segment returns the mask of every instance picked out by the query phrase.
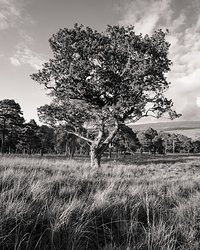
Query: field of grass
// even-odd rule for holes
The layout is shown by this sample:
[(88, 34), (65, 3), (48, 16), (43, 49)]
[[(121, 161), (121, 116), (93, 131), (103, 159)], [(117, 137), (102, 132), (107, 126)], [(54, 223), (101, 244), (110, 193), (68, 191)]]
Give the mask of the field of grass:
[(67, 161), (63, 159), (43, 159), (1, 156), (0, 157), (0, 249), (5, 250), (43, 249), (54, 250), (82, 250), (86, 249), (117, 250), (171, 250), (175, 249), (194, 250), (200, 249), (200, 157), (195, 155), (169, 156), (162, 158), (128, 159), (125, 163), (116, 161), (104, 162), (101, 169), (91, 169), (87, 161)]

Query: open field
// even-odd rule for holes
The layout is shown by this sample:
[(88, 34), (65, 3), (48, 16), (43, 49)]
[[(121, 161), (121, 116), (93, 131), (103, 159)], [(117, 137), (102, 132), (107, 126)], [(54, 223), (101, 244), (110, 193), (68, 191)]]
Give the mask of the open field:
[(90, 249), (115, 250), (119, 249), (148, 250), (170, 250), (175, 249), (194, 250), (200, 249), (200, 159), (198, 155), (173, 155), (175, 156), (137, 158), (124, 161), (105, 161), (100, 169), (91, 169), (88, 162), (80, 159), (76, 161), (67, 161), (63, 159), (31, 158), (0, 156), (0, 214), (0, 249), (23, 249), (50, 249), (55, 250), (70, 249), (77, 250)]

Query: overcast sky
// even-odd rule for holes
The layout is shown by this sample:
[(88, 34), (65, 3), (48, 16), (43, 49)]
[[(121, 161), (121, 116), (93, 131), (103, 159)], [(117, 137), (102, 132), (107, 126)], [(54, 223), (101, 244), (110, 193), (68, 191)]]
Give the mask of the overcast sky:
[(37, 71), (45, 61), (52, 56), (48, 43), (48, 39), (61, 28), (66, 27), (71, 29), (76, 22), (96, 29), (100, 31), (104, 31), (107, 24), (114, 25), (114, 24), (127, 25), (131, 24), (135, 26), (136, 33), (150, 34), (158, 28), (169, 29), (170, 32), (167, 39), (171, 42), (170, 55), (170, 59), (174, 62), (168, 77), (171, 84), (167, 96), (173, 99), (175, 109), (179, 112), (183, 114), (182, 119), (187, 120), (200, 120), (200, 29), (200, 0), (0, 0), (0, 100), (5, 99), (15, 99), (21, 106), (26, 120), (33, 118), (38, 121), (36, 108), (49, 102), (49, 98), (46, 96), (45, 91), (38, 83), (30, 79), (29, 75)]

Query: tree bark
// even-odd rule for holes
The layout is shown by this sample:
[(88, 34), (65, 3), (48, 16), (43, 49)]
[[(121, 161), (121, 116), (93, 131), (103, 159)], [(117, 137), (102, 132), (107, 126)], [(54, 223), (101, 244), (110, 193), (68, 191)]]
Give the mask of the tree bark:
[(99, 131), (99, 133), (95, 140), (91, 143), (90, 151), (91, 161), (91, 167), (99, 167), (101, 166), (100, 161), (101, 163), (101, 158), (103, 154), (110, 144), (117, 133), (118, 131), (118, 125), (108, 136), (103, 142), (101, 140), (103, 136), (103, 132), (101, 131)]
[(100, 166), (101, 158), (101, 153), (98, 152), (98, 148), (94, 145), (91, 145), (91, 150), (90, 154), (91, 160), (91, 167), (99, 168), (101, 165)]

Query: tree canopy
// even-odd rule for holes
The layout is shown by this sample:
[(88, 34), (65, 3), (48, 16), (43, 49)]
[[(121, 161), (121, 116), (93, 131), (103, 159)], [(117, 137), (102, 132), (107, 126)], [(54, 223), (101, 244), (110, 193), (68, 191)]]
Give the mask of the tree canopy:
[[(172, 109), (173, 104), (172, 100), (167, 99), (164, 95), (170, 84), (167, 80), (165, 75), (170, 69), (172, 63), (168, 58), (168, 53), (170, 44), (165, 40), (166, 33), (161, 30), (155, 31), (152, 36), (139, 34), (135, 34), (133, 26), (124, 27), (114, 26), (108, 26), (105, 32), (101, 33), (88, 27), (76, 24), (73, 29), (61, 29), (51, 37), (49, 41), (54, 57), (44, 64), (42, 69), (37, 73), (32, 74), (31, 77), (45, 87), (53, 99), (52, 103), (39, 108), (39, 115), (42, 120), (50, 124), (54, 124), (59, 122), (67, 124), (71, 128), (69, 132), (73, 133), (85, 140), (91, 145), (91, 153), (92, 165), (100, 165), (100, 159), (102, 154), (111, 142), (121, 126), (126, 122), (135, 122), (143, 117), (152, 116), (159, 118), (166, 112), (172, 120), (179, 115)], [(89, 131), (91, 128), (97, 132), (95, 138), (91, 138)], [(83, 135), (83, 127), (89, 132)]]

